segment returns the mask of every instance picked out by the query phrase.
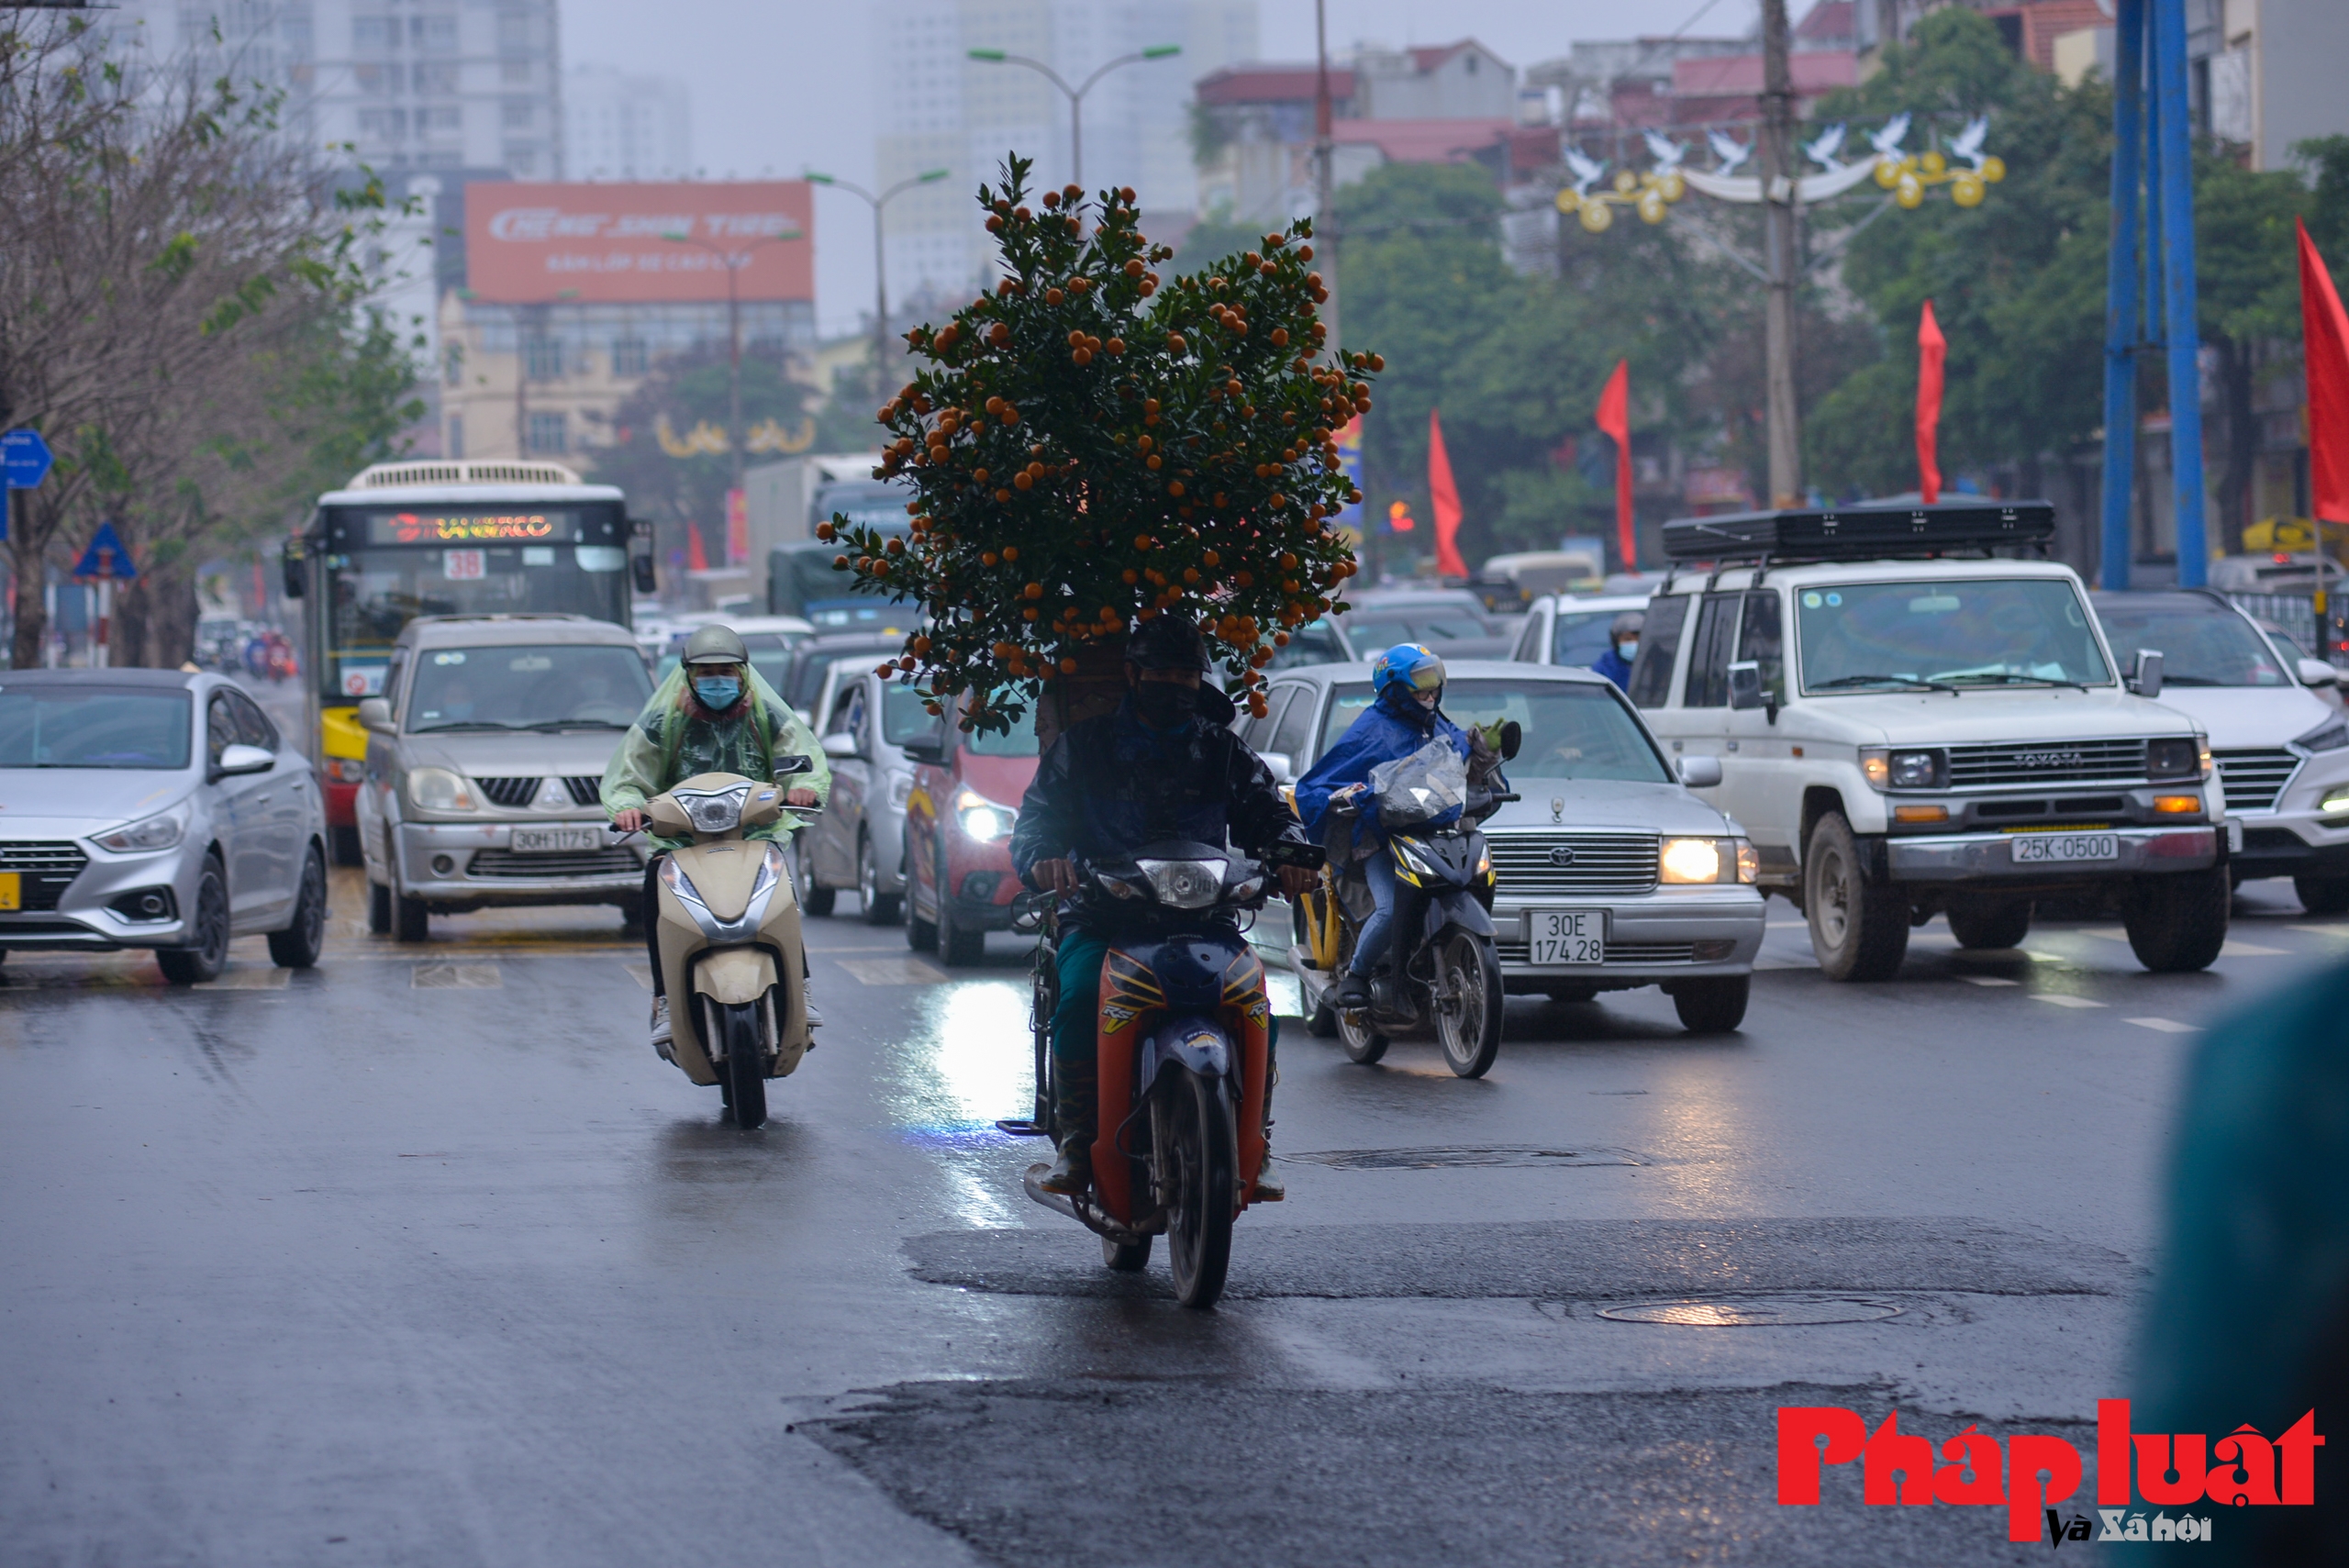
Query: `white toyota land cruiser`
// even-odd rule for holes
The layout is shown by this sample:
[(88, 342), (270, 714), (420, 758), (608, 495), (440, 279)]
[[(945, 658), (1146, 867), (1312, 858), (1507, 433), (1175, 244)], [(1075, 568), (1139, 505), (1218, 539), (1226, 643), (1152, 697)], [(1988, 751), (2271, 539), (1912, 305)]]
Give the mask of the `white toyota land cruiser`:
[(2186, 716), (2134, 694), (2139, 681), (2158, 691), (2157, 654), (2125, 673), (2104, 640), (2076, 573), (2041, 556), (2054, 526), (2046, 502), (1849, 507), (1681, 519), (1664, 529), (1674, 569), (1650, 605), (1630, 692), (1654, 730), (1680, 756), (1720, 755), (1722, 784), (1702, 793), (1745, 827), (1759, 853), (1759, 882), (1804, 909), (1820, 967), (1835, 980), (1887, 979), (1900, 966), (1910, 929), (1943, 912), (1965, 947), (2012, 948), (2028, 933), (2035, 899), (2117, 906), (2138, 960), (2154, 972), (2199, 971), (2217, 958), (2227, 930), (2230, 900), (2225, 815), (2207, 742)]

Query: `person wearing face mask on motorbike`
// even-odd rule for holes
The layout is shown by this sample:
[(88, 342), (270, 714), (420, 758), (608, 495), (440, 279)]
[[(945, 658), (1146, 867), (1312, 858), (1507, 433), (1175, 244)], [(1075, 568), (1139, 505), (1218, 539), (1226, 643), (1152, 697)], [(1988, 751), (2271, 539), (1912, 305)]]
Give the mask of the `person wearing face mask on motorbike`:
[[(831, 774), (820, 744), (807, 727), (751, 665), (747, 647), (729, 628), (713, 624), (696, 630), (686, 643), (679, 667), (657, 689), (618, 747), (602, 781), (601, 798), (617, 831), (634, 832), (647, 828), (646, 803), (687, 778), (708, 773), (734, 773), (763, 783), (773, 779), (776, 760), (803, 755), (812, 763), (808, 772), (791, 774), (785, 800), (793, 806), (821, 806), (829, 794)], [(654, 992), (651, 1033), (655, 1051), (665, 1058), (671, 1035), (653, 911), (661, 854), (680, 843), (654, 837), (655, 853), (647, 862), (643, 908)], [(747, 830), (748, 840), (780, 840), (800, 826), (788, 813), (776, 821)], [(821, 1023), (811, 998), (807, 1010), (810, 1025)]]
[[(1055, 961), (1058, 987), (1052, 1033), (1060, 1136), (1057, 1160), (1041, 1184), (1049, 1191), (1074, 1195), (1088, 1190), (1098, 1107), (1097, 1009), (1101, 971), (1109, 947), (1120, 935), (1116, 910), (1079, 895), (1080, 882), (1071, 857), (1120, 862), (1152, 842), (1176, 839), (1220, 846), (1228, 840), (1259, 857), (1275, 840), (1303, 843), (1303, 834), (1269, 771), (1228, 727), (1236, 711), (1228, 696), (1201, 680), (1209, 663), (1203, 637), (1194, 621), (1163, 612), (1137, 627), (1125, 650), (1126, 695), (1117, 711), (1072, 725), (1045, 752), (1019, 809), (1010, 848), (1014, 865), (1026, 885), (1062, 895)], [(1252, 1185), (1254, 1201), (1275, 1201), (1286, 1196), (1267, 1154)], [(1284, 866), (1278, 875), (1287, 897), (1302, 897), (1315, 873)]]
[(1644, 623), (1644, 615), (1638, 611), (1627, 611), (1614, 617), (1609, 628), (1609, 646), (1590, 667), (1627, 692), (1632, 668), (1638, 654), (1640, 638)]

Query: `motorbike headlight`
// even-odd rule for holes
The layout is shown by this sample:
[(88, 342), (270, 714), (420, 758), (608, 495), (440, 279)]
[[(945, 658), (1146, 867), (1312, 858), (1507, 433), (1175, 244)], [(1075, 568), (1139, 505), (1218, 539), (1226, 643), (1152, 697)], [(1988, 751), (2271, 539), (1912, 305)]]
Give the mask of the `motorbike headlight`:
[(1691, 884), (1720, 882), (1724, 861), (1720, 841), (1709, 838), (1665, 839), (1661, 851), (1661, 882), (1669, 884)]
[(738, 828), (751, 786), (747, 783), (723, 790), (705, 793), (674, 792), (674, 797), (684, 810), (696, 831), (709, 834), (726, 833)]
[(2200, 776), (2207, 751), (2199, 737), (2166, 737), (2150, 740), (2147, 745), (2146, 758), (2147, 776), (2152, 778), (2176, 779)]
[(422, 811), (469, 812), (478, 809), (477, 800), (467, 781), (452, 770), (435, 766), (412, 768), (407, 774), (406, 790), (411, 804)]
[(2313, 753), (2349, 747), (2349, 720), (2337, 719), (2297, 739), (2292, 744)]
[(1136, 864), (1144, 874), (1159, 902), (1172, 907), (1189, 909), (1209, 906), (1219, 900), (1229, 862), (1221, 859), (1189, 861), (1139, 860)]
[(1397, 836), (1390, 840), (1398, 873), (1414, 886), (1423, 886), (1438, 873), (1407, 837)]
[(1494, 878), (1490, 850), (1488, 844), (1481, 849), (1475, 873), (1476, 881), (1490, 881)]
[(149, 852), (173, 848), (183, 840), (189, 817), (189, 806), (184, 802), (161, 813), (130, 823), (106, 833), (94, 836), (93, 841), (104, 848), (117, 852)]
[(957, 793), (954, 803), (954, 815), (965, 836), (977, 842), (986, 843), (998, 841), (1009, 836), (1016, 826), (1016, 813), (965, 788)]

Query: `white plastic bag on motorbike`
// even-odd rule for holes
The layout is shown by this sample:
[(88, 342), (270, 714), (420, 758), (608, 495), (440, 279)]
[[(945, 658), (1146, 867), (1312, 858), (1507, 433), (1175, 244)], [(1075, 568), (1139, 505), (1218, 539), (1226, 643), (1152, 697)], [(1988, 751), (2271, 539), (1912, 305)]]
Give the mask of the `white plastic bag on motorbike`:
[(1412, 753), (1371, 769), (1368, 789), (1377, 804), (1379, 824), (1391, 830), (1443, 825), (1459, 817), (1464, 807), (1467, 784), (1465, 762), (1446, 739), (1439, 737)]

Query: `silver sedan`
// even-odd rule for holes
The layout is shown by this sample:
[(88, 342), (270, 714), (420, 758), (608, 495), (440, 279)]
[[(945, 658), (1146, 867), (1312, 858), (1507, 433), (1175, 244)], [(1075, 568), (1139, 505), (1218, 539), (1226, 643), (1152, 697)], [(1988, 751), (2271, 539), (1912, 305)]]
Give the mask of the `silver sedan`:
[(284, 967), (311, 967), (320, 954), (327, 914), (324, 805), (309, 764), (241, 689), (214, 674), (123, 669), (0, 672), (0, 951), (153, 949), (167, 980), (182, 984), (207, 982), (222, 972), (231, 937), (266, 932), (273, 960)]

